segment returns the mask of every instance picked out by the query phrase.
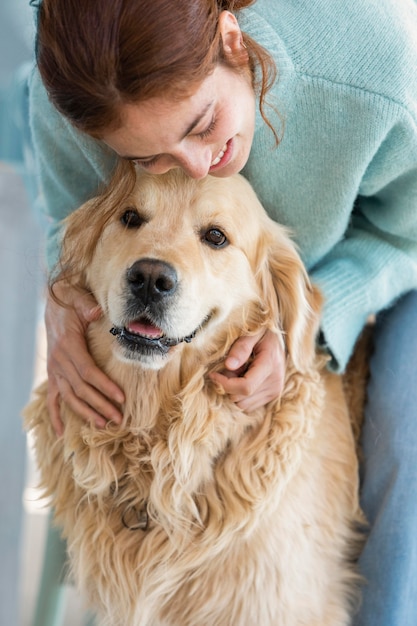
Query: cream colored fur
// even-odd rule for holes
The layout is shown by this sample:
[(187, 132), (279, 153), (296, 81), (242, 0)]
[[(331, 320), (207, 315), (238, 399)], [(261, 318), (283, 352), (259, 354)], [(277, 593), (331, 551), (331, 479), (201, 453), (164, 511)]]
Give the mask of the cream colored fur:
[[(340, 378), (325, 370), (326, 358), (315, 353), (315, 337), (319, 323), (320, 296), (310, 284), (299, 257), (285, 230), (267, 217), (247, 182), (240, 177), (194, 181), (175, 172), (160, 176), (139, 175), (137, 183), (124, 174), (106, 195), (83, 206), (68, 219), (61, 272), (76, 284), (91, 289), (103, 309), (103, 318), (89, 329), (89, 346), (98, 364), (126, 391), (123, 425), (96, 430), (61, 405), (66, 434), (57, 441), (46, 408), (46, 382), (26, 410), (26, 426), (34, 433), (43, 486), (51, 498), (57, 521), (67, 541), (73, 576), (105, 623), (114, 626), (347, 626), (357, 594), (358, 579), (354, 564), (360, 544), (357, 525), (362, 519), (358, 504), (358, 472), (355, 445)], [(124, 323), (126, 315), (126, 270), (142, 257), (161, 259), (177, 269), (179, 293), (165, 318), (165, 334), (181, 338), (198, 329), (194, 340), (170, 348), (168, 355), (133, 359), (109, 330)], [(252, 413), (244, 413), (207, 378), (210, 371), (218, 370), (236, 337), (267, 327), (283, 338), (288, 354), (283, 397)], [(213, 227), (227, 235), (228, 245), (215, 249), (204, 236)], [(127, 229), (120, 219), (127, 209), (139, 211), (143, 225)], [(148, 529), (138, 528), (138, 517), (147, 510)]]

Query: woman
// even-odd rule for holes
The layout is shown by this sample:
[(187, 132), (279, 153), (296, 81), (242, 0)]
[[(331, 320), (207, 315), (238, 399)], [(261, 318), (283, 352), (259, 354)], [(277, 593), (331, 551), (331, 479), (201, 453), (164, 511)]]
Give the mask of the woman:
[[(378, 313), (363, 442), (365, 458), (361, 501), (372, 527), (360, 564), (368, 581), (355, 625), (406, 626), (417, 622), (417, 542), (413, 534), (417, 516), (415, 457), (417, 450), (415, 365), (417, 358), (417, 184), (417, 6), (413, 0), (350, 0), (315, 0), (305, 3), (295, 0), (170, 0), (100, 0), (43, 0), (39, 10), (38, 67), (31, 84), (31, 121), (46, 212), (52, 220), (47, 252), (51, 269), (58, 253), (60, 220), (108, 181), (118, 155), (156, 174), (180, 166), (191, 177), (228, 176), (240, 170), (250, 180), (271, 217), (291, 227), (310, 275), (326, 296), (320, 341), (331, 356), (331, 368), (342, 371), (369, 313)], [(58, 295), (70, 305), (67, 309), (47, 301), (49, 404), (56, 431), (62, 432), (58, 407), (60, 396), (84, 417), (102, 427), (108, 419), (120, 420), (117, 407), (124, 394), (95, 367), (86, 350), (84, 335), (89, 322), (101, 314), (94, 300), (61, 284)], [(271, 335), (251, 339), (242, 337), (232, 349), (225, 364), (225, 374), (219, 378), (228, 394), (245, 410), (261, 405), (280, 393), (286, 358)], [(256, 357), (244, 377), (238, 375), (253, 351)]]

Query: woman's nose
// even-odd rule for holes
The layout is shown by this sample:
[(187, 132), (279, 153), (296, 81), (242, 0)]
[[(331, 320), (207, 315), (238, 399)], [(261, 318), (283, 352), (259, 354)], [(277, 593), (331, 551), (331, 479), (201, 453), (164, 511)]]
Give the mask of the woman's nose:
[(184, 151), (177, 155), (177, 160), (178, 164), (189, 177), (196, 179), (200, 179), (205, 177), (208, 173), (211, 165), (212, 157), (212, 152), (208, 146), (199, 146), (192, 149), (185, 149)]

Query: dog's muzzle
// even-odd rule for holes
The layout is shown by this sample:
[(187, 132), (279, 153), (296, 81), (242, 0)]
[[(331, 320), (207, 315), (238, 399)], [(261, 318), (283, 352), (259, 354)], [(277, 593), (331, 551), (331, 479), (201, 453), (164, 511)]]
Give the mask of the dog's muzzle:
[(166, 335), (164, 331), (170, 308), (178, 295), (179, 280), (175, 268), (166, 262), (153, 258), (143, 258), (134, 262), (128, 269), (126, 273), (126, 283), (128, 294), (126, 301), (126, 319), (119, 325), (115, 325), (109, 330), (117, 339), (119, 343), (126, 351), (126, 355), (130, 358), (154, 357), (165, 356), (171, 348), (184, 342), (189, 344), (198, 332), (211, 316), (206, 316), (194, 331), (185, 336), (174, 337)]

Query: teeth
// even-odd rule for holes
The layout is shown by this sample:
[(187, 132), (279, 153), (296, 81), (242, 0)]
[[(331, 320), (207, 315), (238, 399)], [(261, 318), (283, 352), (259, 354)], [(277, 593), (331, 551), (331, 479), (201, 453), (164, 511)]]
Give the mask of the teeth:
[(224, 155), (227, 149), (227, 143), (226, 143), (215, 159), (212, 161), (211, 166), (217, 165), (220, 162)]

